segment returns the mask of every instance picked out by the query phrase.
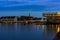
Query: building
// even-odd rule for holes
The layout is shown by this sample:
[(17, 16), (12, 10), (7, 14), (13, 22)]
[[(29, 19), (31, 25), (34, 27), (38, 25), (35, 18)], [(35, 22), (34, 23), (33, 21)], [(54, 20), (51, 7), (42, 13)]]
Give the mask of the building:
[(16, 22), (17, 20), (17, 16), (2, 16), (4, 17), (0, 17), (0, 22)]
[(52, 12), (50, 13), (43, 13), (43, 16), (46, 17), (48, 23), (60, 23), (60, 12)]
[(23, 20), (33, 20), (33, 17), (31, 16), (21, 16), (20, 19)]

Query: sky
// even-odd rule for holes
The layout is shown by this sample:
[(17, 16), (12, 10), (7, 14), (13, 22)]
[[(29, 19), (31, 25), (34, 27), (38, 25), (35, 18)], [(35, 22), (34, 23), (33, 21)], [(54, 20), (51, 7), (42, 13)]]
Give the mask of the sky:
[[(11, 15), (28, 15), (28, 12), (31, 12), (31, 15), (38, 17), (41, 17), (42, 16), (42, 12), (54, 12), (58, 11), (56, 12), (60, 11), (60, 0), (0, 0), (0, 16)], [(26, 12), (27, 12), (27, 13), (26, 14)], [(34, 15), (34, 13), (35, 13), (35, 14)]]

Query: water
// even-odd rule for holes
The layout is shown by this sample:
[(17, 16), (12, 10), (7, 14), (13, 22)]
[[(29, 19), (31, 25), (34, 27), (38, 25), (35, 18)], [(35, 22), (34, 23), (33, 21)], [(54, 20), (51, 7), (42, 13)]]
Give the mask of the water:
[(55, 38), (56, 33), (60, 31), (60, 26), (58, 25), (42, 25), (30, 24), (17, 23), (11, 23), (13, 24), (9, 23), (0, 23), (0, 40), (53, 40), (54, 36)]

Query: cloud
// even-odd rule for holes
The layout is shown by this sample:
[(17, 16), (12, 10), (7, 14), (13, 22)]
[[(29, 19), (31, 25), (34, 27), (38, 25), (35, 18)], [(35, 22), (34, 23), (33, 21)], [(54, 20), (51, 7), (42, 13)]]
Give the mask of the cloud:
[[(9, 1), (5, 0), (4, 3), (2, 0), (0, 3), (0, 7), (7, 7), (11, 6), (9, 7), (14, 6), (18, 6), (19, 4), (19, 6), (26, 5), (47, 5), (48, 0), (43, 1), (45, 0), (41, 1), (42, 0), (7, 0)], [(17, 5), (15, 5), (15, 4), (16, 4)]]
[[(24, 6), (24, 5), (28, 5), (29, 6), (29, 5), (38, 5), (40, 7), (42, 5), (42, 6), (45, 6), (43, 7), (45, 10), (59, 10), (60, 9), (60, 0), (9, 0), (7, 1), (7, 0), (0, 0), (1, 2), (0, 2), (0, 7), (15, 7), (15, 6)], [(37, 7), (36, 8), (37, 8)], [(42, 7), (41, 7), (42, 8)], [(33, 8), (32, 9), (33, 9)], [(29, 9), (28, 9), (29, 10)], [(43, 9), (42, 10), (43, 10)]]

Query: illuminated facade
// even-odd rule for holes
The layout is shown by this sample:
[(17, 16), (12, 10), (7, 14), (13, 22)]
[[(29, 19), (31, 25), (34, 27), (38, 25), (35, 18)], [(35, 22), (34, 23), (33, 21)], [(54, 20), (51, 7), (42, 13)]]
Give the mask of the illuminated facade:
[(43, 16), (46, 17), (47, 21), (47, 22), (54, 23), (60, 23), (60, 12), (52, 12), (50, 13), (43, 13)]
[(0, 17), (0, 22), (16, 22), (17, 20), (17, 16), (7, 16), (3, 17)]

